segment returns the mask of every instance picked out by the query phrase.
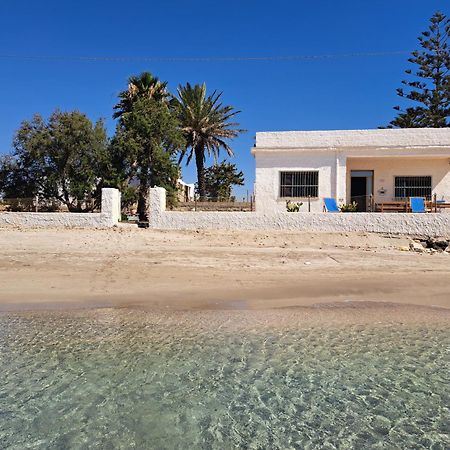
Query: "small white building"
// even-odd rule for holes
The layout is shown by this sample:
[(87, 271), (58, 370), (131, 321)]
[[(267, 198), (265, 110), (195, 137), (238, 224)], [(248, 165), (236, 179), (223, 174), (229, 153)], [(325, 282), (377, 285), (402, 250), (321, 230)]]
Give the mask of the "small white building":
[(177, 181), (177, 185), (179, 190), (179, 201), (184, 202), (189, 202), (194, 201), (195, 197), (195, 184), (193, 183), (185, 183), (180, 177)]
[(308, 211), (308, 200), (311, 206), (311, 211), (318, 212), (323, 210), (323, 197), (334, 197), (340, 203), (349, 203), (355, 199), (360, 211), (367, 211), (370, 197), (377, 203), (405, 200), (413, 196), (430, 197), (435, 193), (438, 200), (450, 202), (450, 128), (418, 128), (414, 129), (385, 129), (363, 130), (271, 132), (260, 132), (256, 134), (256, 143), (252, 150), (256, 163), (255, 193), (256, 211), (268, 213), (286, 211), (286, 200), (303, 201), (302, 211)]

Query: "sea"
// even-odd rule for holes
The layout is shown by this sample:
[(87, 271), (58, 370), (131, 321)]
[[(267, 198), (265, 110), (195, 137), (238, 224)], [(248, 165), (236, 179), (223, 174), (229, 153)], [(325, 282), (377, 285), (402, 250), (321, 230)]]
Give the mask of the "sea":
[[(424, 320), (420, 311), (412, 311), (418, 320), (410, 320), (411, 312), (386, 308), (374, 315), (355, 308), (322, 307), (259, 311), (246, 310), (202, 311), (150, 311), (126, 308), (67, 311), (37, 311), (3, 312), (0, 316), (0, 449), (28, 449), (421, 449), (444, 450), (450, 448), (450, 334), (447, 320)], [(438, 310), (433, 317), (443, 317)]]

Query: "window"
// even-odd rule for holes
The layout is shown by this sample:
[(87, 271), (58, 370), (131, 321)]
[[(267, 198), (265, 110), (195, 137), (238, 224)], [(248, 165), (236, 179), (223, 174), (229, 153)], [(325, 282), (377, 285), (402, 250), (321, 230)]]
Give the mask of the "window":
[(422, 197), (426, 197), (427, 199), (431, 199), (432, 193), (432, 183), (431, 176), (395, 176), (395, 198)]
[(294, 172), (280, 172), (280, 197), (318, 197), (318, 185), (319, 171), (298, 171)]

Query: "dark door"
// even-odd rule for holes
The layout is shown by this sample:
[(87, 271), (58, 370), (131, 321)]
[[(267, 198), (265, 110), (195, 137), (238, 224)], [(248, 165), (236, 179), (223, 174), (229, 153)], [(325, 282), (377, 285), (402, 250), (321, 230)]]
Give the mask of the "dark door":
[(357, 212), (363, 212), (367, 211), (367, 205), (366, 201), (367, 197), (367, 177), (351, 176), (351, 202), (355, 201), (358, 205)]

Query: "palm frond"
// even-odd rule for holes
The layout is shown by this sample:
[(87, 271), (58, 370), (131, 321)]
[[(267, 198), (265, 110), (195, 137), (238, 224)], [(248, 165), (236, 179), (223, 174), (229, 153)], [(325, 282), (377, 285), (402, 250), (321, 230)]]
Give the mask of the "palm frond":
[(138, 76), (131, 76), (128, 80), (128, 86), (126, 90), (119, 93), (119, 102), (112, 108), (116, 111), (113, 114), (113, 118), (119, 118), (131, 111), (132, 106), (137, 99), (145, 97), (152, 98), (158, 101), (165, 102), (169, 102), (170, 95), (167, 90), (167, 82), (163, 82), (149, 72), (144, 72)]
[(219, 157), (220, 151), (224, 150), (230, 156), (235, 155), (228, 141), (235, 138), (245, 130), (240, 128), (239, 123), (233, 120), (240, 112), (229, 105), (225, 105), (221, 102), (223, 93), (215, 91), (207, 95), (206, 83), (193, 85), (188, 83), (184, 86), (177, 87), (177, 97), (170, 100), (170, 105), (178, 116), (185, 139), (186, 144), (180, 155), (180, 163), (187, 154), (186, 165), (190, 164), (195, 154), (197, 166), (198, 185), (201, 197), (204, 196), (204, 163), (207, 156), (213, 158), (216, 164)]

